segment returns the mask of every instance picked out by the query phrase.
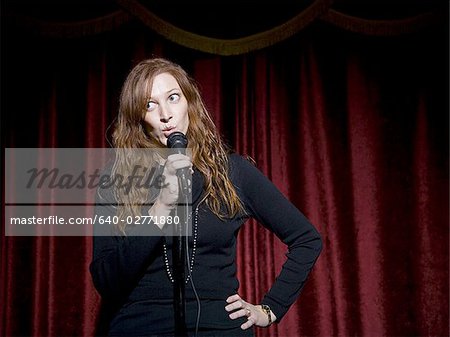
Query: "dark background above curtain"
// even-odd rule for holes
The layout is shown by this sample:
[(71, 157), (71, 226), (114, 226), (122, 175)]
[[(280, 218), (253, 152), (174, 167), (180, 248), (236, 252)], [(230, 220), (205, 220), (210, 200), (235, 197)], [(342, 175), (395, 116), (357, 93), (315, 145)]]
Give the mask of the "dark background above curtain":
[[(231, 38), (261, 31), (279, 24), (301, 12), (317, 1), (313, 0), (302, 0), (258, 1), (254, 0), (232, 1), (221, 0), (212, 2), (204, 0), (178, 1), (169, 2), (164, 0), (139, 0), (138, 2), (155, 13), (173, 24), (196, 33), (213, 37)], [(82, 1), (72, 0), (62, 1), (48, 0), (6, 0), (1, 2), (3, 10), (25, 15), (38, 19), (56, 22), (66, 22), (92, 19), (122, 9), (121, 1), (111, 0), (86, 0)], [(409, 1), (401, 0), (384, 1), (368, 0), (337, 0), (328, 2), (328, 7), (346, 14), (368, 19), (398, 19), (414, 16), (445, 7), (445, 1), (439, 0), (413, 0)]]
[[(426, 25), (436, 24), (435, 20), (446, 20), (442, 12), (446, 7), (446, 1), (438, 0), (414, 0), (408, 1), (400, 0), (386, 1), (364, 0), (359, 1), (349, 0), (303, 0), (289, 1), (285, 0), (264, 2), (252, 0), (236, 1), (216, 1), (212, 2), (203, 0), (169, 2), (164, 0), (103, 0), (81, 1), (71, 0), (67, 1), (41, 0), (34, 1), (28, 0), (8, 0), (2, 2), (2, 13), (16, 26), (28, 29), (31, 34), (46, 34), (38, 28), (45, 24), (55, 25), (62, 24), (68, 26), (82, 23), (107, 16), (113, 13), (125, 15), (130, 15), (136, 19), (142, 19), (139, 12), (149, 12), (168, 23), (182, 30), (205, 37), (229, 40), (240, 38), (267, 31), (283, 24), (299, 15), (308, 13), (309, 18), (304, 17), (305, 25), (314, 20), (331, 21), (327, 17), (331, 13), (367, 21), (361, 23), (368, 24), (372, 21), (387, 21), (407, 26), (418, 24), (413, 22), (407, 22), (402, 20), (415, 18), (424, 21)], [(426, 15), (433, 14), (434, 22)], [(296, 32), (303, 27), (295, 26)], [(360, 26), (361, 22), (355, 24)]]

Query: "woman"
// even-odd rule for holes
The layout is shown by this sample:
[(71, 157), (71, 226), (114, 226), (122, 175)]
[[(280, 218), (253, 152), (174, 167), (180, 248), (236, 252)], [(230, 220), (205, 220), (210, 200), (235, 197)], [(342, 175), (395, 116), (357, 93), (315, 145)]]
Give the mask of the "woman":
[[(153, 177), (162, 173), (163, 183), (157, 188), (119, 187), (99, 189), (98, 197), (97, 216), (101, 218), (116, 216), (122, 220), (141, 215), (149, 215), (155, 219), (174, 216), (179, 195), (177, 171), (186, 168), (192, 171), (192, 235), (189, 239), (189, 268), (185, 286), (186, 308), (186, 324), (192, 336), (197, 329), (199, 336), (253, 336), (253, 326), (265, 327), (281, 320), (298, 296), (321, 250), (321, 240), (317, 231), (295, 206), (289, 202), (265, 176), (247, 160), (226, 148), (206, 109), (196, 84), (180, 66), (159, 57), (140, 62), (129, 74), (122, 89), (118, 118), (113, 136), (114, 147), (118, 149), (115, 162), (111, 169), (112, 176), (127, 176), (136, 167), (155, 168), (142, 173)], [(116, 221), (115, 236), (94, 236), (94, 254), (90, 269), (94, 283), (102, 297), (113, 308), (108, 330), (109, 335), (169, 336), (174, 334), (173, 283), (173, 272), (171, 263), (172, 237), (166, 234), (173, 224), (156, 221), (128, 225), (124, 222)], [(236, 239), (239, 229), (250, 216), (273, 232), (289, 247), (288, 258), (270, 290), (258, 304), (249, 303), (237, 294), (239, 282), (236, 277)], [(166, 147), (168, 137), (176, 131), (186, 135), (193, 158), (183, 154), (166, 155), (160, 149)], [(124, 149), (146, 149), (146, 151), (129, 156)], [(198, 305), (196, 299), (200, 301), (200, 317), (197, 317)]]

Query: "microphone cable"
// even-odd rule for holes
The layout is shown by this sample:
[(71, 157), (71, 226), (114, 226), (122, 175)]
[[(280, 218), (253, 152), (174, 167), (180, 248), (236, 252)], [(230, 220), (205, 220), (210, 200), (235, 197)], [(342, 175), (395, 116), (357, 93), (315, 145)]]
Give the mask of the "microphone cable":
[[(196, 319), (194, 336), (197, 337), (198, 333), (200, 319), (201, 313), (201, 302), (195, 286), (190, 266), (189, 245), (189, 233), (188, 224), (187, 222), (185, 227), (186, 233), (185, 234), (186, 245), (185, 243), (186, 249), (186, 263), (190, 282), (191, 286), (192, 287), (197, 304), (197, 314)], [(186, 207), (184, 207), (185, 213), (185, 219), (188, 219), (189, 214), (187, 204), (188, 206), (188, 198), (186, 195), (186, 204), (185, 202)], [(197, 210), (193, 211), (197, 213)], [(199, 207), (199, 205), (196, 206)]]

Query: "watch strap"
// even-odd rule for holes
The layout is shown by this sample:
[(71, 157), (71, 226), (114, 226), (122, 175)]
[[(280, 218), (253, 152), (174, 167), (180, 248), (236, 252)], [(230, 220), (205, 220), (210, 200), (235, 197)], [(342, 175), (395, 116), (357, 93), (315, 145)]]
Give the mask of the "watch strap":
[(261, 306), (262, 310), (266, 313), (268, 318), (268, 323), (269, 321), (268, 325), (271, 325), (272, 323), (272, 321), (271, 310), (269, 306), (265, 304), (261, 304)]

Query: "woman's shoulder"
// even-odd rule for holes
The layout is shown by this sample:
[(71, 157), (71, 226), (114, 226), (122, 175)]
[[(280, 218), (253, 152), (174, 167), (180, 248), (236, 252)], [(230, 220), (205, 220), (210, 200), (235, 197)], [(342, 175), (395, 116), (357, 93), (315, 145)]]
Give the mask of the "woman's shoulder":
[(254, 159), (250, 156), (245, 154), (241, 154), (234, 152), (229, 154), (228, 159), (229, 157), (229, 170), (231, 179), (235, 182), (239, 182), (244, 183), (248, 179), (255, 176), (259, 175), (259, 171), (257, 167)]
[(240, 154), (236, 152), (230, 152), (228, 156), (231, 165), (246, 165), (250, 164), (255, 167), (256, 167), (256, 162), (250, 155), (244, 154)]

